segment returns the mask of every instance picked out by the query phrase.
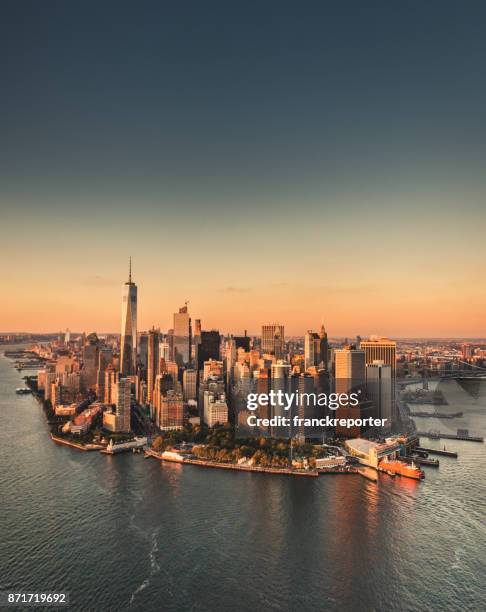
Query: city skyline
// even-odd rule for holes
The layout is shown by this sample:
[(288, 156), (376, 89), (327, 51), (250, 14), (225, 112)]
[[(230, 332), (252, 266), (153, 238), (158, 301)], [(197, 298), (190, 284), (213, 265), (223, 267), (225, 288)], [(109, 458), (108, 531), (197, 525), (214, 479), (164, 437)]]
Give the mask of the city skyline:
[(44, 2), (4, 0), (0, 22), (2, 94), (0, 98), (0, 372), (2, 541), (0, 607), (58, 606), (73, 611), (316, 612), (486, 610), (484, 526), (486, 478), (486, 2), (447, 0), (392, 2), (388, 0), (226, 2), (222, 0)]

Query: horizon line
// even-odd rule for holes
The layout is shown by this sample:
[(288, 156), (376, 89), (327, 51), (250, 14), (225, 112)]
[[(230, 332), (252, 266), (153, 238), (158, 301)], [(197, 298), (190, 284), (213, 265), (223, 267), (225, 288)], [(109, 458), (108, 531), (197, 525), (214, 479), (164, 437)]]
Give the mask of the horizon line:
[[(486, 342), (486, 336), (427, 336), (392, 336), (373, 334), (367, 334), (362, 336), (361, 340), (366, 340), (373, 336), (385, 339), (396, 340), (467, 340), (482, 341)], [(31, 335), (48, 336), (64, 334), (66, 330), (58, 330), (49, 332), (31, 331), (0, 331), (0, 336), (9, 335)], [(101, 332), (93, 330), (90, 332), (82, 332), (69, 330), (70, 334), (81, 335), (84, 333), (95, 333), (101, 336), (109, 335), (116, 336), (121, 336), (120, 332), (105, 331)], [(334, 336), (328, 335), (328, 340), (334, 339), (335, 340), (354, 339), (361, 334), (349, 334), (347, 335), (336, 335)], [(203, 331), (218, 331), (221, 336), (245, 336), (242, 334), (227, 332), (221, 332), (215, 328)], [(302, 334), (286, 334), (285, 338), (300, 338), (305, 336), (305, 332)], [(247, 333), (246, 337), (261, 337), (261, 333)], [(137, 333), (145, 333), (150, 329), (137, 331)]]

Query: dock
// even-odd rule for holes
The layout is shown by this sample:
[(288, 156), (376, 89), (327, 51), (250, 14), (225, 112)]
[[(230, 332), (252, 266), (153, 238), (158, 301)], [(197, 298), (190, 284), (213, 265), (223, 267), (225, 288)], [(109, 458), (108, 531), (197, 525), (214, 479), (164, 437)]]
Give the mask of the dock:
[(418, 454), (416, 454), (411, 457), (400, 457), (400, 460), (405, 463), (408, 464), (414, 463), (418, 465), (422, 465), (439, 468), (439, 459), (432, 459), (426, 458)]
[(454, 451), (449, 451), (440, 449), (436, 449), (421, 447), (416, 447), (414, 450), (425, 453), (451, 457), (456, 458), (458, 457), (458, 453)]
[(124, 452), (130, 451), (134, 452), (140, 451), (146, 447), (147, 443), (147, 437), (135, 437), (134, 439), (123, 443), (119, 443), (113, 444), (112, 439), (106, 447), (101, 449), (100, 452), (104, 454), (112, 455)]
[(447, 419), (461, 418), (463, 416), (463, 412), (447, 413), (438, 412), (410, 411), (410, 417), (430, 418)]

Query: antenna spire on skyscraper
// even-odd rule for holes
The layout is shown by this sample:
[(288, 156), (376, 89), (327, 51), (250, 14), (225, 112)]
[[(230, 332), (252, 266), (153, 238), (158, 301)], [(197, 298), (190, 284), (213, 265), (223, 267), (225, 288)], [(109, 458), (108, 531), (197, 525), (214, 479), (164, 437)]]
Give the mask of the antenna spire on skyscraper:
[(129, 277), (128, 282), (130, 283), (132, 282), (131, 273), (131, 255), (129, 258)]

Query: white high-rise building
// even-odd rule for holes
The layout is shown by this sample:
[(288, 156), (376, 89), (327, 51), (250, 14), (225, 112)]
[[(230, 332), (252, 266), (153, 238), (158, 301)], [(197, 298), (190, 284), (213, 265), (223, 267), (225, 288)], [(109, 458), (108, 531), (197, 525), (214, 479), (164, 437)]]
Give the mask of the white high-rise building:
[(44, 388), (44, 399), (46, 400), (50, 400), (51, 398), (52, 384), (56, 379), (56, 373), (52, 371), (46, 371), (45, 377)]
[(203, 419), (208, 427), (212, 427), (217, 424), (225, 424), (228, 420), (228, 408), (224, 394), (218, 395), (210, 391), (204, 391), (204, 404)]
[(170, 361), (170, 345), (166, 342), (165, 341), (159, 343), (159, 357), (164, 359), (166, 363), (167, 362)]
[(211, 376), (223, 377), (223, 362), (219, 360), (211, 359), (205, 361), (203, 365), (203, 380), (207, 380)]
[(136, 373), (137, 350), (137, 286), (132, 282), (131, 273), (131, 257), (130, 259), (128, 280), (124, 285), (122, 291), (122, 319), (120, 349), (120, 369), (121, 375), (126, 376), (131, 375)]
[(367, 390), (368, 399), (372, 400), (374, 404), (376, 417), (387, 420), (385, 424), (385, 429), (389, 429), (392, 424), (392, 398), (393, 386), (392, 369), (390, 365), (386, 364), (379, 360), (375, 360), (373, 363), (366, 366)]

